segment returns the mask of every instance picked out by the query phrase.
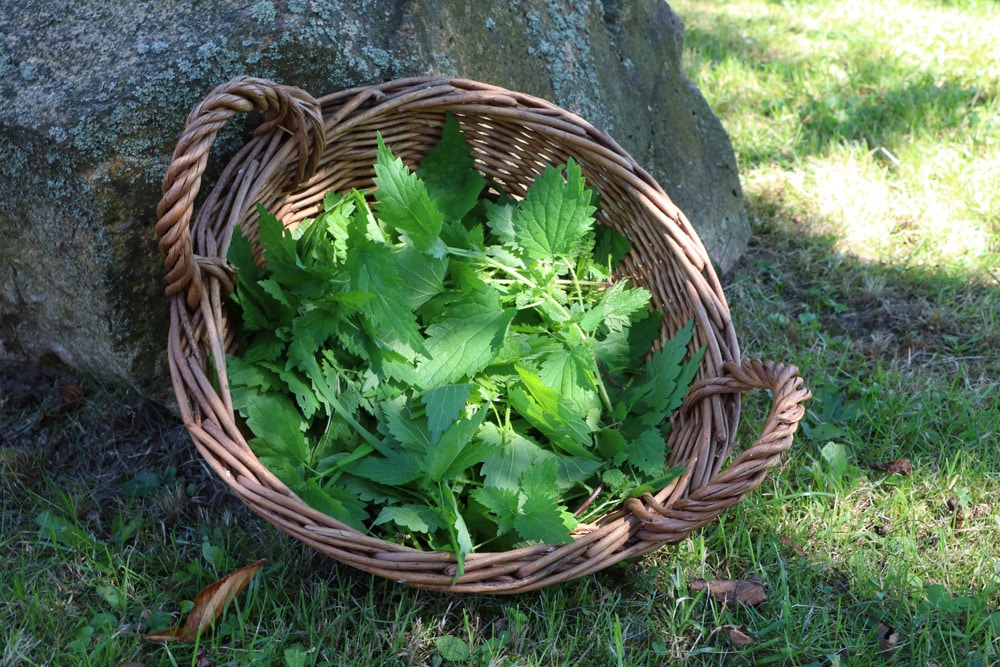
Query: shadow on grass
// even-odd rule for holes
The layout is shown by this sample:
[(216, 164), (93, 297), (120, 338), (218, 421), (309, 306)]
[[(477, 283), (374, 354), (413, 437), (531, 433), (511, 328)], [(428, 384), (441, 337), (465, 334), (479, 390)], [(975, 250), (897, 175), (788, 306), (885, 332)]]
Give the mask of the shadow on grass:
[[(742, 17), (738, 19), (705, 8), (693, 7), (686, 9), (685, 46), (714, 67), (732, 63), (760, 78), (770, 90), (779, 91), (774, 97), (760, 96), (760, 91), (753, 87), (744, 95), (737, 84), (733, 92), (717, 91), (721, 109), (755, 106), (765, 119), (793, 115), (798, 129), (790, 145), (773, 146), (750, 154), (743, 168), (785, 160), (791, 155), (801, 158), (821, 153), (831, 146), (847, 142), (864, 143), (871, 151), (881, 147), (893, 152), (916, 136), (945, 136), (952, 131), (977, 125), (982, 119), (979, 112), (996, 106), (998, 95), (995, 84), (986, 90), (929, 69), (912, 69), (887, 49), (887, 45), (847, 42), (848, 53), (842, 58), (825, 60), (826, 53), (804, 55), (785, 53), (770, 18), (762, 17)], [(817, 68), (825, 63), (842, 70), (843, 81)], [(688, 76), (698, 81), (698, 64), (688, 64)]]
[[(993, 664), (1000, 627), (995, 532), (1000, 498), (994, 484), (1000, 473), (996, 444), (1000, 423), (1000, 279), (951, 269), (874, 263), (837, 251), (838, 239), (813, 232), (807, 219), (796, 219), (783, 203), (756, 193), (746, 199), (751, 219), (756, 221), (749, 250), (726, 280), (727, 294), (744, 354), (796, 363), (814, 394), (784, 471), (706, 532), (730, 544), (743, 531), (754, 530), (754, 544), (732, 549), (734, 559), (780, 567), (781, 576), (773, 578), (775, 604), (796, 618), (795, 607), (811, 607), (803, 632), (822, 626), (828, 631), (797, 639), (815, 655), (837, 655), (853, 664), (877, 664), (884, 658), (916, 665), (951, 655), (952, 664)], [(756, 400), (749, 405), (739, 431), (748, 442), (763, 417), (766, 401)], [(895, 632), (897, 644), (883, 641)]]
[(845, 429), (860, 459), (870, 464), (907, 456), (938, 466), (959, 452), (979, 460), (990, 471), (1000, 474), (1000, 461), (992, 453), (994, 435), (1000, 431), (1000, 281), (988, 276), (924, 266), (905, 267), (870, 262), (838, 251), (835, 237), (812, 234), (806, 221), (796, 222), (780, 204), (756, 194), (746, 199), (751, 218), (757, 221), (749, 250), (729, 277), (727, 295), (745, 355), (774, 357), (798, 364), (816, 397), (811, 408), (813, 425), (820, 423), (823, 398), (860, 404)]

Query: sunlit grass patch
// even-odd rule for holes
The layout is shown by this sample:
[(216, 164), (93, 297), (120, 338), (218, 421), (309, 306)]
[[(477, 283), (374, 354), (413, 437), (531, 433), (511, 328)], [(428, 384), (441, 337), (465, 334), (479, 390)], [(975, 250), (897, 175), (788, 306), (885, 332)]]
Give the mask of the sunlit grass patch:
[(987, 276), (1000, 261), (1000, 137), (1000, 41), (1000, 19), (987, 8), (967, 7), (964, 12), (936, 3), (852, 2), (761, 2), (673, 3), (686, 21), (686, 67), (730, 132), (751, 201), (764, 199), (783, 206), (783, 214), (818, 232), (836, 234), (840, 250), (871, 260), (902, 264), (935, 265)]

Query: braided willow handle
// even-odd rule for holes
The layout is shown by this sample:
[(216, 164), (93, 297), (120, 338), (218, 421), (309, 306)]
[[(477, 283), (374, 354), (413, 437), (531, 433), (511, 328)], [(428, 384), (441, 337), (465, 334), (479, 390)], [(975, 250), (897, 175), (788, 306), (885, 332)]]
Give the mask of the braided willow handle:
[(760, 485), (769, 469), (779, 464), (783, 454), (790, 449), (798, 423), (805, 414), (804, 402), (811, 396), (795, 366), (753, 359), (738, 365), (728, 361), (724, 366), (725, 376), (705, 379), (693, 385), (686, 397), (682, 410), (687, 409), (703, 399), (716, 394), (744, 394), (754, 389), (769, 390), (772, 395), (772, 405), (760, 435), (752, 447), (741, 453), (728, 467), (711, 478), (706, 485), (666, 506), (645, 507), (634, 501), (630, 508), (644, 522), (638, 535), (639, 539), (672, 543), (681, 542), (691, 531), (712, 522), (724, 509), (740, 502), (745, 495)]
[(268, 133), (278, 126), (296, 137), (298, 156), (298, 179), (300, 183), (315, 173), (324, 148), (325, 138), (322, 113), (318, 102), (302, 90), (257, 78), (243, 76), (217, 87), (188, 116), (186, 125), (175, 149), (163, 183), (162, 196), (157, 209), (158, 221), (155, 228), (160, 240), (159, 247), (165, 258), (167, 296), (173, 296), (186, 289), (188, 305), (195, 307), (199, 300), (201, 287), (197, 259), (193, 254), (190, 227), (195, 199), (207, 164), (209, 151), (220, 129), (237, 114), (255, 111), (266, 113), (266, 121), (256, 129), (256, 134)]

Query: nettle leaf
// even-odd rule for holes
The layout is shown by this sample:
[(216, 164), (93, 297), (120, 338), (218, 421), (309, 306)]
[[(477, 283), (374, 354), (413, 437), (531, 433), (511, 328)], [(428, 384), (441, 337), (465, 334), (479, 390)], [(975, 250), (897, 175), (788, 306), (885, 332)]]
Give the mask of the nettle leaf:
[(449, 262), (448, 256), (435, 258), (408, 246), (397, 252), (396, 257), (398, 273), (405, 290), (407, 308), (414, 311), (431, 299), (441, 293), (444, 288), (444, 279), (447, 274)]
[(473, 466), (481, 463), (491, 451), (490, 447), (481, 440), (474, 438), (463, 446), (445, 471), (442, 477), (447, 480), (460, 481), (467, 479), (473, 476), (470, 470)]
[(379, 134), (374, 183), (378, 188), (375, 194), (378, 198), (377, 211), (382, 221), (396, 230), (417, 249), (439, 256), (444, 254), (444, 246), (439, 237), (444, 220), (444, 216), (432, 200), (424, 183), (392, 153)]
[(521, 509), (521, 513), (514, 521), (514, 527), (518, 534), (525, 540), (551, 544), (563, 544), (572, 541), (571, 532), (577, 525), (577, 521), (573, 514), (560, 507), (556, 501), (549, 498), (534, 496), (528, 496)]
[(377, 337), (381, 332), (390, 331), (404, 343), (422, 354), (427, 354), (415, 315), (407, 306), (407, 289), (397, 271), (397, 257), (390, 246), (369, 242), (351, 252), (347, 261), (347, 267), (350, 273), (352, 290), (371, 295), (363, 311), (366, 318), (372, 325), (375, 331), (369, 332)]
[(279, 378), (285, 383), (289, 392), (295, 397), (303, 418), (308, 422), (312, 420), (320, 406), (319, 400), (310, 379), (294, 368), (277, 369)]
[(533, 185), (515, 211), (513, 218), (516, 242), (530, 259), (549, 261), (555, 256), (574, 257), (578, 254), (579, 244), (593, 226), (595, 208), (591, 206), (579, 165), (570, 158), (566, 166), (566, 178), (554, 167), (547, 167), (535, 180)]
[(516, 269), (522, 269), (525, 265), (521, 258), (501, 245), (491, 245), (485, 248), (485, 253), (487, 256), (497, 260), (506, 266)]
[(376, 526), (391, 522), (406, 530), (422, 533), (429, 534), (439, 530), (443, 527), (439, 513), (423, 505), (408, 504), (399, 506), (385, 506), (372, 524)]
[(588, 479), (604, 465), (604, 461), (596, 457), (589, 457), (567, 456), (557, 454), (554, 457), (557, 463), (558, 471), (557, 483), (559, 489), (564, 490)]
[(607, 278), (610, 274), (610, 270), (619, 265), (631, 249), (631, 242), (622, 233), (607, 225), (598, 224), (594, 225), (595, 245), (593, 253), (594, 263), (608, 271), (602, 275)]
[(432, 325), (427, 328), (426, 359), (418, 367), (421, 387), (427, 388), (456, 383), (469, 378), (489, 365), (497, 355), (501, 347), (508, 328), (516, 313), (516, 309), (490, 310), (475, 303), (447, 310), (449, 317)]
[(509, 392), (509, 403), (518, 413), (550, 440), (552, 445), (572, 456), (595, 459), (596, 455), (588, 449), (591, 439), (590, 434), (591, 430), (582, 417), (553, 389), (545, 384), (538, 375), (518, 366), (517, 370), (522, 384)]
[(426, 425), (426, 419), (414, 415), (408, 404), (406, 396), (401, 395), (392, 399), (380, 402), (377, 406), (377, 415), (379, 419), (380, 428), (384, 428), (399, 444), (405, 448), (418, 453), (423, 453), (433, 446), (429, 429)]
[(564, 401), (572, 405), (579, 414), (585, 415), (595, 409), (600, 410), (601, 402), (596, 389), (594, 375), (596, 371), (592, 353), (583, 344), (568, 349), (562, 346), (542, 357), (538, 374), (543, 384), (555, 390)]
[(380, 440), (359, 422), (356, 415), (341, 401), (336, 388), (341, 377), (336, 368), (331, 366), (328, 360), (324, 358), (322, 365), (317, 361), (304, 370), (314, 386), (316, 395), (331, 412), (331, 419), (334, 415), (349, 425), (354, 432), (377, 451), (386, 454), (387, 449)]
[(287, 396), (277, 393), (259, 394), (247, 407), (247, 425), (255, 435), (256, 446), (266, 455), (282, 457), (296, 463), (305, 463), (309, 458), (303, 430), (303, 419), (295, 405)]
[(282, 388), (283, 384), (277, 373), (261, 363), (230, 355), (226, 356), (226, 368), (233, 400), (233, 407), (245, 417), (248, 406), (259, 394)]
[(332, 485), (322, 486), (315, 479), (307, 478), (304, 487), (298, 490), (301, 499), (314, 508), (351, 526), (359, 531), (366, 532), (365, 522), (369, 519), (366, 504), (357, 495), (346, 489)]
[(481, 472), (486, 486), (509, 489), (517, 489), (522, 475), (541, 459), (553, 457), (552, 453), (544, 449), (535, 442), (512, 428), (502, 428), (492, 423), (484, 423), (479, 433), (479, 438), (489, 446), (489, 451), (483, 461)]
[[(452, 424), (441, 436), (439, 440), (435, 442), (427, 449), (423, 458), (427, 479), (437, 482), (456, 476), (456, 468), (463, 469), (479, 462), (487, 450), (483, 447), (475, 447), (468, 452), (463, 451), (473, 440), (479, 427), (485, 419), (486, 410), (482, 409), (472, 416), (461, 419)], [(457, 460), (461, 460), (461, 465), (456, 465)]]
[(463, 412), (471, 394), (474, 384), (467, 383), (454, 385), (445, 385), (424, 391), (421, 398), (425, 406), (432, 441), (436, 442), (444, 431), (448, 429), (458, 418)]
[(350, 466), (350, 472), (355, 475), (378, 483), (390, 486), (402, 486), (420, 478), (424, 471), (418, 456), (411, 452), (403, 451), (391, 451), (387, 457), (381, 458), (370, 456), (363, 458)]
[(297, 242), (290, 231), (286, 229), (281, 221), (258, 204), (258, 228), (259, 240), (263, 249), (263, 255), (268, 273), (281, 285), (294, 285), (299, 282), (305, 282), (304, 267), (297, 254)]
[(309, 256), (315, 264), (343, 262), (346, 258), (349, 233), (349, 227), (357, 207), (357, 200), (350, 195), (331, 191), (324, 196), (323, 209), (309, 228), (304, 231), (299, 239), (300, 255)]
[(642, 401), (638, 404), (641, 408), (640, 421), (644, 424), (660, 424), (666, 421), (671, 413), (680, 406), (688, 387), (697, 371), (704, 352), (704, 346), (684, 364), (683, 360), (687, 352), (687, 346), (692, 337), (693, 319), (659, 350), (654, 352), (646, 363), (645, 371), (646, 381), (637, 391), (645, 394)]
[(329, 339), (336, 334), (340, 326), (339, 318), (336, 313), (322, 307), (312, 307), (293, 319), (291, 326), (292, 336), (288, 348), (289, 362), (292, 367), (302, 368), (306, 358), (313, 358)]
[(416, 174), (424, 184), (431, 199), (437, 206), (446, 220), (459, 220), (478, 205), (480, 195), (486, 184), (485, 178), (475, 167), (475, 161), (458, 121), (448, 112), (442, 131), (441, 139), (421, 160)]
[(517, 240), (514, 222), (514, 215), (515, 207), (510, 204), (495, 204), (488, 201), (485, 207), (487, 218), (487, 225), (496, 239), (505, 247), (512, 250), (520, 250)]
[(575, 517), (558, 503), (558, 468), (555, 459), (549, 459), (539, 463), (522, 475), (521, 486), (524, 499), (519, 515), (514, 519), (514, 528), (524, 540), (555, 544), (561, 544), (571, 541), (571, 531), (578, 525)]
[(634, 374), (641, 371), (647, 354), (652, 350), (654, 342), (659, 338), (662, 318), (662, 311), (650, 310), (647, 315), (642, 315), (626, 330), (618, 332), (609, 332), (603, 336), (590, 338), (591, 347), (604, 372), (613, 374), (624, 371)]
[(523, 496), (515, 489), (503, 487), (484, 487), (471, 492), (472, 497), (490, 513), (497, 526), (497, 535), (501, 536), (513, 530), (515, 525), (515, 520), (520, 512)]
[(455, 579), (457, 580), (464, 572), (464, 559), (473, 549), (473, 543), (471, 535), (462, 515), (453, 488), (438, 483), (437, 489), (437, 504), (444, 520), (445, 527), (448, 531), (453, 551), (458, 559)]
[[(263, 270), (254, 262), (252, 245), (249, 239), (243, 232), (242, 227), (236, 226), (233, 231), (227, 255), (227, 261), (236, 267), (238, 279), (242, 278), (246, 286), (253, 286), (261, 275)], [(234, 294), (234, 299), (238, 304), (243, 296), (239, 289)]]
[(305, 266), (317, 268), (321, 267), (330, 268), (337, 260), (336, 253), (327, 233), (327, 219), (322, 217), (317, 218), (303, 220), (292, 232), (292, 236), (297, 240), (296, 251), (297, 255)]
[(272, 278), (263, 278), (257, 281), (260, 289), (270, 297), (277, 306), (271, 315), (276, 321), (282, 325), (287, 325), (295, 314), (299, 304), (299, 300), (296, 294), (291, 291), (286, 291), (283, 285), (278, 281)]
[(684, 358), (687, 354), (687, 347), (693, 336), (693, 327), (694, 321), (692, 318), (660, 350), (654, 353), (646, 367), (647, 374), (662, 379), (666, 377), (675, 377), (679, 374)]
[(654, 476), (661, 473), (665, 467), (666, 455), (666, 445), (660, 429), (655, 427), (646, 430), (630, 443), (627, 458), (628, 462), (638, 470), (649, 476)]
[(383, 244), (388, 244), (389, 240), (383, 226), (372, 211), (366, 198), (367, 192), (354, 189), (347, 196), (354, 202), (354, 208), (347, 223), (347, 248), (348, 254), (357, 245), (368, 241)]
[(628, 280), (621, 280), (613, 283), (603, 294), (597, 305), (588, 311), (580, 320), (580, 326), (586, 332), (591, 333), (596, 331), (599, 325), (603, 324), (610, 332), (617, 333), (625, 330), (636, 316), (646, 312), (651, 296), (650, 292), (643, 288), (631, 287)]
[(631, 487), (631, 480), (620, 470), (616, 468), (605, 470), (601, 477), (602, 482), (609, 488), (614, 496), (621, 496)]
[(241, 333), (245, 338), (250, 332), (266, 330), (273, 327), (278, 318), (276, 312), (284, 307), (279, 303), (275, 301), (261, 289), (257, 281), (249, 282), (243, 277), (242, 272), (238, 272), (236, 282), (236, 294), (233, 301), (238, 304), (241, 315), (242, 328)]
[(280, 359), (287, 348), (287, 343), (282, 337), (284, 332), (277, 330), (260, 330), (252, 333), (247, 339), (245, 344), (246, 350), (240, 358), (244, 363), (269, 362)]
[(622, 464), (626, 459), (629, 449), (629, 442), (617, 428), (606, 428), (597, 433), (597, 443), (598, 449), (603, 457), (617, 466)]

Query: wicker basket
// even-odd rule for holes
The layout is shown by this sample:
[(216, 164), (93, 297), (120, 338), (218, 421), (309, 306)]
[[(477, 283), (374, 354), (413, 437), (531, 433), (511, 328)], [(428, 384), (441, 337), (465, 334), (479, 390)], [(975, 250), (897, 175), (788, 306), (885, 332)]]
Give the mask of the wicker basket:
[[(179, 411), (198, 450), (210, 466), (250, 508), (282, 530), (328, 556), (368, 572), (417, 587), (458, 592), (517, 593), (580, 577), (685, 538), (756, 488), (789, 448), (808, 395), (795, 367), (756, 360), (740, 362), (737, 339), (723, 291), (701, 241), (681, 211), (619, 145), (580, 118), (543, 100), (468, 80), (416, 78), (344, 91), (316, 100), (300, 90), (245, 76), (217, 88), (191, 113), (165, 176), (157, 226), (171, 307), (168, 356)], [(225, 305), (233, 287), (233, 273), (225, 258), (235, 225), (255, 237), (257, 201), (290, 226), (316, 214), (325, 191), (371, 187), (377, 130), (402, 159), (412, 165), (438, 140), (446, 111), (456, 115), (472, 147), (479, 168), (513, 195), (522, 195), (543, 166), (564, 163), (569, 155), (579, 162), (589, 185), (601, 194), (599, 221), (617, 228), (632, 241), (633, 249), (618, 271), (648, 288), (664, 314), (664, 340), (694, 316), (696, 323), (692, 349), (707, 346), (699, 373), (670, 430), (671, 464), (685, 466), (688, 472), (658, 493), (635, 499), (585, 527), (570, 544), (531, 546), (504, 552), (469, 554), (463, 575), (455, 581), (456, 559), (451, 553), (421, 551), (365, 535), (307, 506), (257, 460), (236, 422), (227, 383), (225, 354), (233, 348), (234, 330)], [(195, 217), (195, 197), (218, 129), (239, 112), (265, 112), (264, 121), (223, 172)], [(753, 388), (771, 391), (772, 406), (757, 441), (731, 461), (742, 395)]]

